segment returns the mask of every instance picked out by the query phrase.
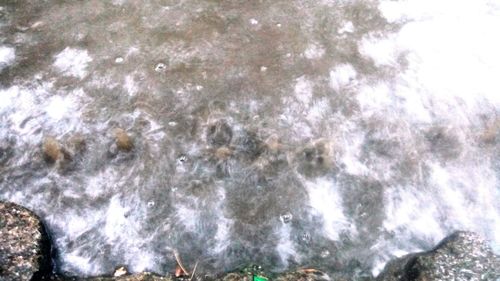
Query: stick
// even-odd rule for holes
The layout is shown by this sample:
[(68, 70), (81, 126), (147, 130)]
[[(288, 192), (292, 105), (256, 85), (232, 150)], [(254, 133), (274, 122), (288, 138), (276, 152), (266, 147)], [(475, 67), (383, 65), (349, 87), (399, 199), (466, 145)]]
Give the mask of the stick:
[(174, 249), (174, 256), (176, 260), (177, 263), (186, 275), (190, 275), (188, 271), (186, 270), (181, 261), (180, 258), (178, 251)]
[(195, 276), (196, 268), (197, 270), (198, 260), (195, 264), (195, 266), (193, 270), (193, 275), (192, 273), (191, 277), (189, 281), (192, 281)]

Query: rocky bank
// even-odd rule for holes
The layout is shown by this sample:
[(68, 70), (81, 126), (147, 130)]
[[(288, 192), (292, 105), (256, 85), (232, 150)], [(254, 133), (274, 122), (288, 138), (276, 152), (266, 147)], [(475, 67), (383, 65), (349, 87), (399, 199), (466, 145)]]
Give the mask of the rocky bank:
[[(86, 278), (60, 276), (55, 274), (51, 261), (51, 243), (42, 223), (38, 217), (31, 211), (14, 203), (0, 202), (0, 281), (30, 280), (79, 281), (127, 281), (192, 280), (197, 279), (188, 277), (178, 278), (171, 276), (161, 276), (151, 273), (129, 274), (123, 267), (110, 276)], [(472, 232), (458, 231), (445, 238), (433, 249), (427, 252), (413, 253), (394, 260), (388, 263), (382, 273), (374, 281), (422, 281), (467, 280), (500, 281), (500, 257), (494, 254), (486, 242), (478, 235)], [(312, 269), (301, 269), (294, 271), (280, 274), (271, 279), (281, 281), (360, 280), (359, 278), (339, 277), (331, 277), (318, 270)], [(266, 281), (272, 278), (247, 270), (228, 273), (217, 278), (210, 278), (210, 280), (223, 281)], [(373, 278), (366, 277), (361, 280), (373, 280)]]

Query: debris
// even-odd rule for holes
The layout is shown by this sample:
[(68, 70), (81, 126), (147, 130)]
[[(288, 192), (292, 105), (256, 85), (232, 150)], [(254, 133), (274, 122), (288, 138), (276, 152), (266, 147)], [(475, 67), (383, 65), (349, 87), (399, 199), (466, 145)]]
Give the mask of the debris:
[(268, 281), (269, 279), (263, 276), (257, 275), (253, 275), (253, 281)]
[(129, 273), (126, 267), (122, 266), (120, 266), (116, 268), (113, 275), (114, 277), (118, 277), (123, 276), (129, 274)]
[(192, 281), (195, 276), (196, 271), (198, 264), (198, 260), (195, 264), (192, 275), (191, 276), (190, 281)]
[(179, 277), (188, 276), (190, 275), (183, 265), (179, 254), (177, 250), (174, 250), (174, 256), (176, 260), (177, 264), (175, 272), (175, 277)]

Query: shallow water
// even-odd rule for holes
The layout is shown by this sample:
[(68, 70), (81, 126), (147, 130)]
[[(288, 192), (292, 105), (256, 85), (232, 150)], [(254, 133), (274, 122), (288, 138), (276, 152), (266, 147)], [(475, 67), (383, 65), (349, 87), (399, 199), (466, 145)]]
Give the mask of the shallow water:
[[(171, 272), (175, 267), (174, 250), (190, 268), (199, 260), (201, 271), (211, 274), (257, 262), (273, 272), (301, 266), (313, 266), (331, 273), (352, 276), (376, 275), (389, 259), (413, 251), (426, 250), (454, 230), (473, 230), (490, 239), (493, 247), (500, 253), (500, 93), (500, 42), (495, 34), (500, 22), (500, 5), (494, 1), (417, 1), (199, 0), (28, 1), (2, 1), (0, 10), (0, 197), (33, 209), (45, 221), (57, 247), (57, 270), (74, 276), (110, 273), (116, 265), (126, 265), (133, 271)], [(71, 163), (46, 164), (41, 151), (42, 141), (50, 135), (75, 154)], [(134, 138), (133, 152), (115, 152), (113, 130), (122, 127)], [(82, 138), (86, 148), (78, 153)]]

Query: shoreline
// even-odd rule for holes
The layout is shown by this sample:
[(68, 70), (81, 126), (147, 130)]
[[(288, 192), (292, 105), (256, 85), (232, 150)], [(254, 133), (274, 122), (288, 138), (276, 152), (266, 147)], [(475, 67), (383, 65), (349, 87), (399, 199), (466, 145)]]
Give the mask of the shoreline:
[[(284, 272), (275, 275), (266, 273), (258, 266), (253, 266), (238, 270), (218, 274), (212, 277), (202, 276), (199, 272), (189, 275), (183, 268), (181, 272), (176, 270), (177, 277), (172, 274), (162, 275), (148, 272), (134, 273), (129, 273), (125, 266), (118, 266), (114, 272), (108, 275), (93, 277), (87, 277), (65, 276), (60, 274), (55, 267), (53, 257), (55, 250), (48, 231), (38, 216), (32, 211), (14, 203), (0, 201), (0, 262), (0, 276), (2, 280), (43, 280), (66, 281), (74, 280), (91, 281), (103, 281), (178, 280), (186, 281), (198, 280), (231, 281), (266, 281), (271, 280), (286, 281), (341, 280), (386, 281), (409, 280), (466, 280), (460, 278), (473, 278), (468, 280), (500, 280), (500, 257), (494, 254), (486, 242), (478, 235), (472, 232), (458, 231), (446, 237), (432, 249), (425, 252), (411, 253), (405, 256), (391, 260), (377, 277), (369, 276), (348, 276), (337, 278), (332, 278), (320, 270), (310, 268)], [(182, 269), (182, 264), (178, 258), (178, 264)]]

